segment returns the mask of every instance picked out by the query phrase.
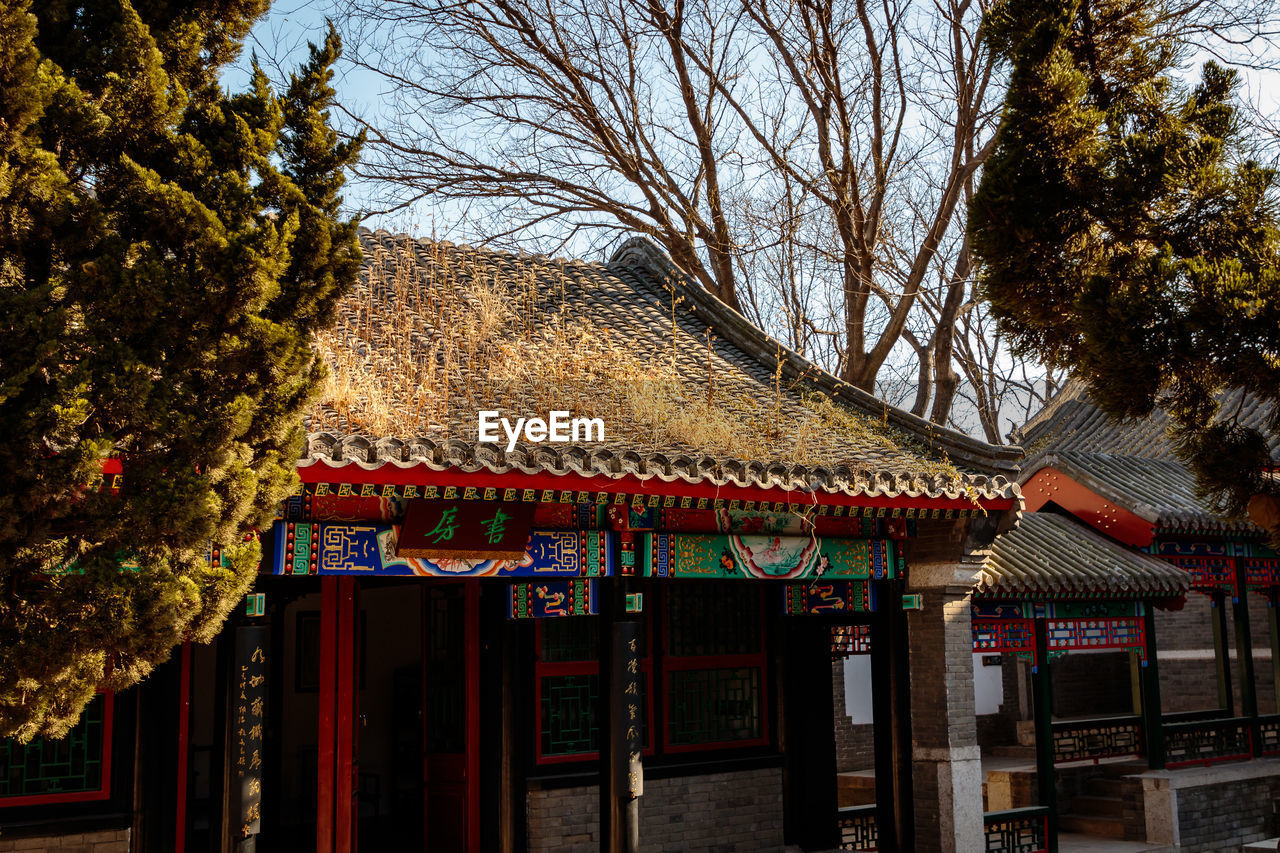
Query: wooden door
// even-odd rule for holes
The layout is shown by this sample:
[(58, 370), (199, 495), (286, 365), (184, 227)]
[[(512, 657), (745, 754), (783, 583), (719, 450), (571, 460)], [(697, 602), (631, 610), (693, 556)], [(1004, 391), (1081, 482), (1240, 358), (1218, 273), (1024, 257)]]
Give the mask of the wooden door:
[(453, 584), (428, 584), (424, 586), (423, 707), (424, 780), (424, 835), (428, 853), (479, 850), (478, 755), (478, 693), (479, 687), (478, 582), (471, 581)]

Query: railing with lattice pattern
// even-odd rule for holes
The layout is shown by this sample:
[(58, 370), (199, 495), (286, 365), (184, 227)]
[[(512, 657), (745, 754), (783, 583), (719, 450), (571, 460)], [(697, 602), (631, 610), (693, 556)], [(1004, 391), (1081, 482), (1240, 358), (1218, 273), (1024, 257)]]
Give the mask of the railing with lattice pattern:
[(1258, 718), (1258, 731), (1261, 754), (1267, 756), (1280, 754), (1280, 715), (1267, 715)]
[(984, 853), (1042, 853), (1048, 849), (1048, 808), (1038, 806), (984, 813), (985, 844)]
[(878, 829), (875, 804), (857, 806), (840, 808), (838, 814), (838, 823), (840, 831), (840, 849), (844, 851), (878, 851)]
[(1136, 716), (1126, 716), (1057, 722), (1053, 724), (1054, 761), (1058, 763), (1137, 755), (1142, 753), (1142, 727), (1141, 718)]
[(1251, 757), (1250, 719), (1246, 718), (1223, 718), (1171, 723), (1164, 723), (1163, 728), (1167, 768), (1193, 764), (1209, 764), (1221, 761), (1245, 759)]

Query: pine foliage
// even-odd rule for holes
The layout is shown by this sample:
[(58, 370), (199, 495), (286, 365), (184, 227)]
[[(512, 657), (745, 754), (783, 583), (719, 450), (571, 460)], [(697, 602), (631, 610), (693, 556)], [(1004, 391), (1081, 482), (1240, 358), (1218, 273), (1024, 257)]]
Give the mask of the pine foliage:
[(1181, 82), (1178, 44), (1160, 33), (1157, 4), (1148, 0), (1002, 0), (988, 13), (986, 43), (1012, 70), (997, 142), (970, 210), (969, 227), (974, 250), (981, 262), (982, 289), (1002, 327), (1019, 351), (1068, 368), (1089, 383), (1093, 398), (1114, 417), (1145, 416), (1158, 404), (1167, 407), (1179, 452), (1196, 472), (1201, 492), (1224, 514), (1241, 515), (1252, 496), (1277, 488), (1262, 473), (1270, 464), (1267, 435), (1240, 425), (1215, 402), (1224, 388), (1239, 387), (1272, 406), (1270, 436), (1280, 435), (1280, 239), (1275, 210), (1276, 173), (1249, 160), (1234, 100), (1236, 74), (1212, 62), (1204, 66), (1197, 86)]
[[(123, 688), (141, 679), (182, 640), (209, 640), (252, 581), (260, 553), (251, 531), (269, 520), (294, 483), (304, 412), (323, 377), (309, 341), (355, 278), (360, 258), (354, 222), (340, 218), (338, 192), (362, 140), (341, 140), (329, 124), (331, 66), (340, 48), (333, 31), (278, 96), (257, 67), (247, 92), (227, 93), (217, 79), (268, 0), (21, 0), (0, 4), (0, 338), (0, 733), (21, 738), (65, 732), (98, 687)], [(108, 459), (124, 466), (119, 490), (99, 485)], [(207, 558), (211, 544), (226, 557), (215, 565)]]

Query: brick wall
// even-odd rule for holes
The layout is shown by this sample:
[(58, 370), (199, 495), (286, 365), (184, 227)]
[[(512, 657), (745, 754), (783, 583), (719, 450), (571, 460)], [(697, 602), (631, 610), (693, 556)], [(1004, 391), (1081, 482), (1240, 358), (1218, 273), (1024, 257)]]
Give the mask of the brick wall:
[[(947, 853), (979, 849), (982, 842), (981, 768), (976, 726), (970, 607), (966, 588), (960, 587), (923, 589), (924, 608), (909, 614), (908, 642), (910, 667), (913, 807), (916, 853)], [(961, 572), (966, 566), (930, 567), (934, 576)], [(917, 591), (921, 575), (930, 576), (913, 564), (912, 589)]]
[(845, 681), (844, 664), (842, 660), (834, 660), (832, 666), (832, 674), (837, 772), (869, 768), (874, 766), (874, 726), (870, 724), (854, 724), (850, 715), (846, 713)]
[[(1214, 613), (1208, 597), (1193, 593), (1188, 595), (1186, 605), (1182, 611), (1155, 611), (1155, 617), (1160, 666), (1162, 707), (1168, 713), (1219, 708), (1212, 628)], [(1270, 657), (1270, 643), (1266, 600), (1257, 595), (1249, 595), (1250, 632), (1252, 637), (1255, 682), (1259, 713), (1275, 713), (1276, 705)], [(1230, 658), (1232, 687), (1236, 711), (1240, 710), (1240, 666), (1233, 654)], [(1235, 650), (1236, 642), (1232, 608), (1229, 599), (1226, 603), (1228, 649)]]
[(121, 829), (51, 836), (12, 837), (0, 829), (0, 853), (17, 853), (18, 851), (36, 853), (129, 853), (130, 829)]
[[(645, 780), (645, 794), (640, 800), (640, 848), (648, 853), (676, 853), (680, 851), (715, 853), (740, 853), (783, 850), (782, 773), (780, 767), (753, 770)], [(599, 848), (599, 793), (595, 785), (545, 789), (531, 782), (527, 797), (529, 852), (595, 853)]]
[(1096, 653), (1069, 653), (1053, 660), (1051, 664), (1052, 698), (1053, 713), (1056, 718), (1084, 717), (1133, 713), (1134, 709), (1131, 686), (1129, 653), (1123, 651)]
[(1271, 777), (1213, 784), (1177, 790), (1177, 811), (1179, 830), (1179, 850), (1183, 853), (1197, 853), (1238, 848), (1242, 844), (1276, 836), (1275, 802), (1280, 795), (1280, 777)]

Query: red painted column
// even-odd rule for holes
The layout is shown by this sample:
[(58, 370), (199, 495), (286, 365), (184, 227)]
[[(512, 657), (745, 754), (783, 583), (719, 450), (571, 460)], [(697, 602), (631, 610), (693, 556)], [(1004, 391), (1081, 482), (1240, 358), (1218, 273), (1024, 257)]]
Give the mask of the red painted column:
[(337, 598), (337, 652), (335, 732), (334, 853), (351, 853), (355, 850), (356, 810), (355, 762), (356, 716), (356, 659), (358, 639), (355, 626), (356, 606), (356, 579), (342, 576), (338, 581)]
[(480, 580), (465, 581), (466, 701), (466, 738), (467, 760), (466, 778), (467, 792), (467, 846), (470, 851), (480, 850), (479, 731), (480, 680), (479, 665), (480, 638), (479, 633), (479, 610)]
[(321, 577), (320, 660), (319, 664), (320, 676), (318, 703), (317, 809), (316, 844), (317, 853), (334, 853), (335, 736), (335, 720), (337, 683), (338, 611), (338, 577)]

